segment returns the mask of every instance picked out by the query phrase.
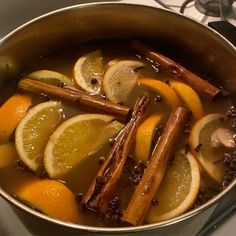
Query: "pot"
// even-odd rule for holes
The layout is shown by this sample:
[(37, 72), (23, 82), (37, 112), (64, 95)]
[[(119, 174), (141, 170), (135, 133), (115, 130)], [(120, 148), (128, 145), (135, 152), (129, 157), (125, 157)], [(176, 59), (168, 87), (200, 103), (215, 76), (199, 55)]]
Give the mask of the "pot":
[[(190, 59), (196, 61), (196, 69), (201, 73), (209, 74), (212, 77), (220, 81), (227, 90), (234, 96), (236, 89), (236, 69), (235, 65), (236, 57), (236, 50), (233, 45), (216, 32), (203, 25), (191, 19), (170, 11), (151, 7), (131, 4), (107, 3), (96, 3), (94, 4), (85, 4), (64, 8), (42, 16), (35, 19), (23, 25), (12, 32), (2, 39), (0, 43), (0, 87), (2, 90), (9, 80), (16, 77), (25, 67), (29, 62), (35, 58), (55, 50), (90, 40), (104, 38), (141, 38), (150, 39), (158, 44), (166, 46), (182, 54), (186, 61)], [(158, 229), (161, 234), (168, 228), (176, 229), (176, 227), (183, 228), (185, 224), (191, 224), (194, 226), (199, 218), (206, 220), (213, 210), (219, 200), (231, 191), (236, 185), (236, 179), (229, 186), (215, 197), (203, 205), (176, 218), (158, 223), (135, 227), (113, 228), (84, 226), (60, 221), (46, 216), (26, 206), (12, 197), (0, 188), (0, 195), (12, 205), (18, 209), (17, 211), (20, 216), (24, 215), (25, 221), (29, 223), (32, 219), (39, 222), (39, 228), (55, 228), (67, 233), (79, 230), (94, 232), (118, 233), (133, 232)], [(154, 231), (149, 231), (150, 235)]]

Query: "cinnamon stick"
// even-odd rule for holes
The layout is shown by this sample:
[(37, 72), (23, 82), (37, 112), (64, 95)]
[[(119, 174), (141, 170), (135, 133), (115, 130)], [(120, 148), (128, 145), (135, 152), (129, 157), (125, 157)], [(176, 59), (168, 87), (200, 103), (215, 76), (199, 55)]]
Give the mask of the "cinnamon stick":
[(138, 225), (143, 222), (150, 207), (151, 202), (157, 191), (159, 187), (166, 170), (169, 161), (173, 154), (173, 150), (180, 136), (183, 131), (189, 112), (184, 108), (178, 106), (172, 113), (166, 125), (165, 130), (160, 139), (150, 159), (148, 167), (145, 170), (142, 178), (139, 184), (136, 188), (134, 193), (122, 218), (122, 221), (126, 222), (132, 225)]
[(155, 52), (143, 43), (137, 40), (135, 40), (131, 42), (131, 46), (137, 50), (146, 57), (149, 58), (159, 64), (171, 74), (178, 79), (182, 80), (198, 92), (206, 96), (211, 99), (212, 99), (222, 92), (223, 91), (211, 84), (190, 71), (172, 60), (161, 54), (155, 51)]
[(26, 78), (25, 79), (21, 79), (18, 84), (18, 87), (23, 90), (37, 94), (45, 94), (52, 98), (60, 99), (65, 101), (72, 102), (76, 104), (79, 104), (93, 108), (97, 110), (100, 110), (104, 112), (109, 113), (122, 117), (127, 117), (131, 111), (132, 110), (128, 107), (123, 106), (103, 99), (96, 96), (92, 96), (84, 93), (82, 91), (63, 88), (59, 87), (46, 83)]
[(120, 179), (123, 168), (127, 159), (127, 157), (135, 137), (136, 131), (142, 120), (147, 109), (149, 104), (149, 99), (144, 96), (137, 100), (130, 120), (124, 128), (122, 133), (118, 136), (110, 153), (108, 157), (92, 182), (89, 188), (82, 201), (82, 205), (87, 207), (87, 208), (100, 213), (101, 215), (105, 214), (108, 208), (108, 205), (114, 196), (116, 192), (117, 185)]

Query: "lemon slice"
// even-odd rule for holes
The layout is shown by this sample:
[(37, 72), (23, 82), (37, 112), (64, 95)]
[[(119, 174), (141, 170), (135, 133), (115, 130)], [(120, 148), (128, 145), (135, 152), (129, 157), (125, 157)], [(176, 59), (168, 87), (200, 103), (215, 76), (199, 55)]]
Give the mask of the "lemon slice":
[(20, 158), (25, 164), (27, 166), (33, 171), (37, 172), (43, 168), (43, 154), (45, 146), (50, 136), (56, 128), (60, 122), (62, 117), (61, 110), (61, 103), (54, 101), (50, 101), (48, 102), (42, 103), (36, 106), (29, 110), (29, 111), (19, 124), (16, 130), (15, 138), (16, 148)]
[(211, 146), (211, 137), (213, 133), (217, 128), (225, 126), (224, 120), (225, 118), (223, 114), (218, 113), (214, 113), (205, 116), (196, 122), (192, 128), (189, 140), (192, 152), (201, 165), (203, 169), (207, 172), (209, 176), (219, 183), (221, 183), (223, 179), (224, 175), (224, 165), (222, 161), (217, 161), (223, 158), (224, 149), (217, 149)]
[(188, 210), (194, 202), (198, 194), (200, 186), (200, 169), (197, 162), (191, 153), (185, 155), (183, 150), (175, 155), (173, 162), (169, 165), (164, 176), (161, 184), (155, 196), (157, 200), (157, 206), (151, 206), (149, 213), (147, 217), (147, 222), (152, 223), (166, 220), (172, 218), (176, 217)]
[(107, 140), (117, 134), (124, 126), (124, 125), (114, 120), (114, 117), (108, 115), (96, 114), (84, 114), (73, 117), (69, 119), (59, 126), (50, 138), (45, 149), (44, 158), (44, 162), (46, 170), (51, 178), (56, 178), (62, 176), (66, 174), (74, 167), (81, 162), (85, 158), (97, 152)]
[(31, 97), (26, 95), (16, 94), (15, 94), (6, 101), (0, 108), (0, 143), (7, 143), (10, 139), (16, 127), (26, 114), (28, 110), (31, 105)]
[(198, 120), (199, 119), (203, 116), (203, 109), (201, 101), (197, 93), (189, 86), (184, 83), (177, 81), (171, 80), (170, 83), (171, 86), (176, 92), (182, 100), (183, 100), (187, 107), (188, 108), (192, 111), (193, 116)]
[(80, 87), (84, 90), (90, 93), (96, 94), (100, 93), (101, 79), (102, 74), (103, 70), (103, 59), (101, 51), (97, 50), (92, 52), (91, 52), (79, 58), (75, 64), (74, 69), (74, 82)]
[(157, 114), (155, 114), (146, 119), (140, 126), (137, 131), (136, 137), (135, 150), (135, 159), (137, 159), (139, 161), (147, 161), (150, 155), (151, 146), (152, 144), (152, 140), (156, 131), (157, 126), (159, 123), (162, 117), (161, 115)]
[(55, 71), (47, 70), (38, 70), (40, 71), (35, 71), (25, 76), (28, 78), (42, 81), (43, 82), (58, 86), (62, 84), (64, 84), (72, 86), (73, 84), (71, 80), (66, 76), (62, 74)]
[(128, 98), (135, 86), (140, 73), (140, 68), (144, 67), (144, 64), (142, 62), (133, 60), (121, 60), (111, 64), (104, 74), (102, 83), (104, 92), (109, 99), (110, 100), (117, 103), (124, 103)]
[(169, 85), (164, 82), (158, 80), (146, 78), (142, 79), (140, 79), (138, 80), (138, 84), (147, 88), (151, 90), (161, 96), (166, 103), (172, 108), (173, 108), (177, 107), (181, 105), (181, 102), (179, 98), (175, 92)]
[(49, 216), (60, 220), (73, 222), (74, 223), (79, 223), (79, 214), (78, 207), (75, 200), (75, 195), (63, 184), (59, 182), (54, 180), (44, 179), (45, 180), (39, 179), (40, 180), (26, 181), (17, 191), (16, 196), (22, 201), (28, 205), (37, 209)]

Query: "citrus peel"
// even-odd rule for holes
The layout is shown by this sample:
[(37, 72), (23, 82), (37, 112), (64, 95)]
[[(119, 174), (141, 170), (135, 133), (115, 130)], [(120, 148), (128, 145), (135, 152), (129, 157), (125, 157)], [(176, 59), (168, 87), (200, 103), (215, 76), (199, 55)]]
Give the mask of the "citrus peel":
[(18, 154), (21, 161), (29, 168), (33, 171), (37, 172), (43, 169), (43, 154), (45, 146), (50, 136), (60, 122), (62, 117), (61, 112), (61, 103), (56, 101), (51, 101), (47, 102), (41, 103), (29, 110), (29, 111), (19, 124), (16, 130), (15, 137), (15, 143)]
[(167, 84), (164, 82), (158, 80), (146, 78), (143, 78), (138, 80), (138, 84), (147, 88), (151, 90), (161, 96), (166, 103), (172, 108), (173, 108), (177, 107), (181, 105), (181, 102), (175, 91)]
[(17, 94), (15, 94), (6, 101), (0, 108), (0, 143), (4, 143), (8, 142), (16, 127), (25, 115), (31, 105), (31, 97), (27, 95)]
[(20, 200), (33, 207), (39, 210), (45, 214), (56, 219), (69, 222), (78, 223), (79, 221), (79, 212), (78, 207), (75, 200), (75, 196), (70, 189), (63, 184), (55, 180), (44, 179), (44, 180), (40, 179), (38, 180), (28, 181), (18, 189), (16, 195)]
[(157, 127), (161, 120), (162, 116), (160, 114), (156, 114), (147, 118), (139, 127), (137, 131), (136, 137), (135, 148), (135, 159), (139, 161), (147, 161), (150, 155), (151, 146), (152, 144), (152, 140), (155, 134), (156, 130)]
[(167, 220), (178, 216), (183, 213), (191, 207), (195, 200), (197, 196), (200, 186), (200, 169), (198, 163), (190, 152), (186, 153), (182, 150), (175, 155), (174, 159), (167, 169), (166, 173), (158, 190), (155, 197), (158, 203), (156, 206), (152, 206), (147, 217), (147, 222), (152, 223)]
[(176, 80), (170, 80), (169, 82), (171, 86), (176, 92), (178, 95), (183, 101), (186, 106), (191, 110), (193, 115), (196, 120), (200, 119), (203, 115), (204, 113), (202, 104), (198, 94), (189, 86), (184, 83), (181, 82)]

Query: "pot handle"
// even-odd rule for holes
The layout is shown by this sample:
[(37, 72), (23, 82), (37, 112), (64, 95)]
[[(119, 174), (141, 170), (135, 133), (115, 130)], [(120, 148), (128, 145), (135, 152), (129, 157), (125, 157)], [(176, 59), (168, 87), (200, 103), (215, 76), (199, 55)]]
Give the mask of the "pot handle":
[(227, 21), (216, 21), (214, 22), (210, 22), (209, 21), (208, 26), (212, 28), (221, 34), (227, 39), (235, 46), (236, 46), (236, 27)]

